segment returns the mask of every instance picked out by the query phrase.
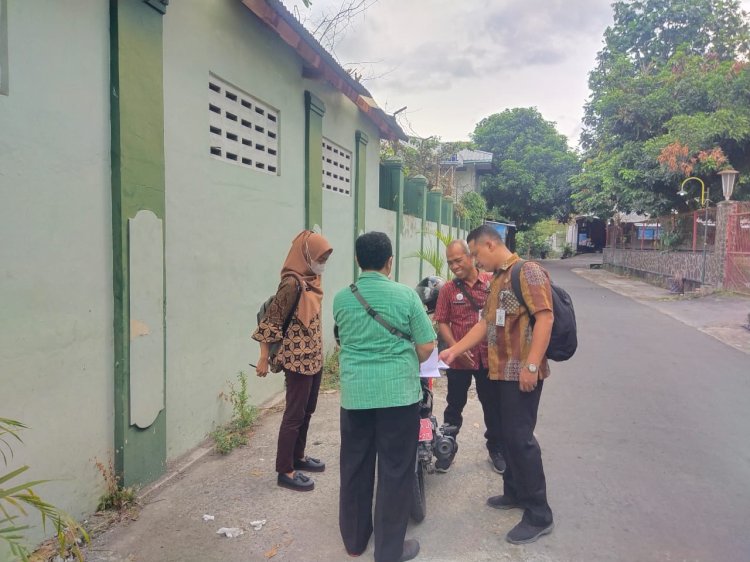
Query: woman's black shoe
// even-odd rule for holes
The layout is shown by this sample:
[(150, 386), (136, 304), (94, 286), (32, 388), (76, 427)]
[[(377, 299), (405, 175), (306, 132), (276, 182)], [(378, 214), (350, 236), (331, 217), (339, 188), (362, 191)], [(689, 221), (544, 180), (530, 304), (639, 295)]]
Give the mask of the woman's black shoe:
[(404, 541), (402, 554), (400, 558), (399, 557), (399, 562), (405, 562), (414, 559), (419, 554), (420, 548), (419, 542), (415, 539), (408, 539)]
[(311, 472), (323, 472), (325, 469), (325, 463), (318, 459), (307, 456), (302, 459), (296, 459), (293, 464), (294, 470), (301, 470)]
[(314, 489), (314, 482), (312, 479), (300, 472), (295, 472), (292, 478), (283, 473), (279, 473), (277, 481), (278, 485), (285, 488), (296, 491), (310, 491)]

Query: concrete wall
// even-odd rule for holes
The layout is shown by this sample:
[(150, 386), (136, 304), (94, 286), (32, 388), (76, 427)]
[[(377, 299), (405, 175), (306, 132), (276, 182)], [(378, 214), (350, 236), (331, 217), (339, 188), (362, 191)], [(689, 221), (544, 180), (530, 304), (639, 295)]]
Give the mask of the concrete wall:
[[(700, 285), (704, 262), (702, 252), (666, 252), (643, 250), (629, 250), (606, 248), (603, 251), (603, 263), (612, 268), (640, 275), (647, 278), (653, 282), (667, 286), (669, 278), (682, 278), (693, 286)], [(707, 252), (705, 263), (705, 283), (711, 285), (716, 285), (720, 282), (723, 266), (717, 263), (713, 252)]]
[[(219, 394), (240, 370), (249, 371), (248, 363), (257, 359), (257, 345), (250, 340), (257, 308), (276, 288), (280, 268), (292, 238), (303, 228), (303, 144), (304, 116), (298, 59), (240, 2), (188, 0), (171, 4), (164, 20), (164, 68), (166, 203), (167, 349), (167, 456), (172, 458), (192, 447), (216, 425), (225, 421), (230, 410)], [(210, 72), (280, 110), (280, 175), (275, 176), (211, 158), (208, 147), (208, 81)], [(262, 381), (253, 377), (252, 399), (260, 403), (278, 390), (278, 382), (272, 377)]]
[[(163, 20), (164, 85), (166, 324), (166, 395), (167, 459), (172, 459), (194, 447), (230, 415), (230, 408), (219, 396), (239, 370), (252, 371), (247, 363), (258, 358), (258, 345), (250, 339), (259, 305), (274, 291), (291, 239), (304, 227), (304, 92), (308, 89), (325, 103), (323, 136), (354, 152), (356, 130), (370, 137), (366, 149), (366, 229), (385, 231), (396, 242), (396, 213), (378, 207), (379, 132), (348, 99), (327, 84), (302, 79), (299, 57), (238, 1), (183, 0), (171, 3)], [(0, 322), (0, 417), (17, 418), (31, 426), (10, 467), (31, 464), (30, 478), (56, 478), (38, 491), (77, 517), (93, 510), (103, 489), (93, 459), (109, 460), (113, 446), (113, 254), (110, 162), (109, 51), (109, 5), (81, 0), (62, 3), (11, 2), (8, 6), (9, 95), (0, 95), (0, 239), (9, 242), (0, 245), (0, 293), (4, 307)], [(276, 108), (280, 116), (280, 174), (275, 176), (214, 159), (209, 155), (208, 108), (209, 72)], [(327, 349), (332, 345), (331, 296), (353, 280), (354, 197), (323, 191), (323, 232), (335, 248), (324, 277), (324, 336)], [(405, 215), (402, 240), (401, 281), (413, 287), (419, 280), (419, 259), (405, 257), (419, 249), (421, 221)], [(282, 377), (251, 378), (251, 399), (257, 404), (282, 391)], [(45, 37), (46, 41), (28, 41), (30, 36)]]
[[(323, 218), (322, 231), (334, 248), (332, 256), (328, 261), (323, 279), (325, 294), (323, 305), (323, 329), (324, 347), (327, 353), (334, 349), (332, 306), (334, 294), (354, 281), (353, 273), (354, 251), (354, 202), (354, 173), (352, 173), (352, 185), (351, 196), (323, 189)], [(374, 229), (370, 214), (370, 203), (373, 194), (377, 194), (379, 179), (379, 131), (356, 107), (349, 99), (326, 83), (305, 80), (303, 86), (314, 94), (325, 103), (326, 111), (323, 117), (323, 137), (352, 152), (352, 165), (356, 166), (356, 145), (355, 136), (358, 129), (368, 136), (368, 143), (365, 148), (366, 166), (365, 186), (367, 203), (365, 220), (367, 230)]]
[[(0, 95), (0, 300), (0, 417), (16, 418), (31, 427), (23, 433), (24, 445), (16, 445), (9, 468), (31, 465), (23, 479), (54, 478), (36, 490), (46, 499), (78, 516), (93, 509), (103, 486), (91, 459), (108, 459), (113, 445), (113, 359), (112, 230), (110, 184), (109, 37), (108, 3), (83, 0), (60, 2), (8, 2), (8, 95)], [(28, 521), (37, 527), (30, 535), (38, 538), (42, 528), (36, 516)]]
[[(255, 327), (257, 307), (277, 288), (279, 273), (291, 240), (304, 226), (304, 90), (311, 91), (324, 102), (323, 136), (355, 153), (355, 132), (362, 129), (368, 136), (366, 177), (368, 210), (377, 205), (379, 142), (378, 132), (349, 99), (326, 84), (302, 79), (299, 57), (239, 2), (187, 0), (171, 4), (164, 20), (165, 118), (167, 225), (166, 249), (167, 271), (167, 390), (168, 458), (186, 452), (231, 413), (219, 394), (240, 370), (251, 372), (248, 362), (257, 360), (259, 346), (249, 337)], [(208, 79), (210, 72), (279, 110), (280, 120), (280, 174), (275, 176), (211, 158), (208, 153)], [(326, 270), (323, 323), (327, 349), (332, 345), (331, 298), (335, 291), (352, 282), (354, 197), (323, 190), (323, 232), (335, 248)], [(282, 377), (272, 376), (261, 379), (251, 376), (251, 399), (260, 404), (282, 390)], [(374, 229), (377, 223), (368, 217), (368, 228)]]
[(454, 178), (454, 183), (456, 191), (456, 197), (459, 202), (463, 195), (471, 191), (479, 192), (478, 185), (478, 181), (475, 164), (468, 164), (461, 170), (456, 170)]

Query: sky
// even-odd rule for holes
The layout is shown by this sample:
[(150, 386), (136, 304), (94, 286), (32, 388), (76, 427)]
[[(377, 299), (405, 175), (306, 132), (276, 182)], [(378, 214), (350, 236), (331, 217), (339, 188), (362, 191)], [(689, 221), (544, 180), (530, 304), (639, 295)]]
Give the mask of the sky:
[[(577, 147), (584, 105), (589, 95), (587, 80), (602, 44), (603, 33), (612, 20), (611, 0), (389, 0), (372, 0), (369, 8), (337, 36), (333, 52), (339, 62), (348, 69), (351, 62), (363, 74), (362, 84), (368, 88), (379, 105), (390, 113), (407, 106), (399, 115), (399, 122), (408, 134), (423, 137), (436, 135), (445, 141), (468, 140), (477, 122), (490, 115), (515, 107), (536, 107), (546, 120), (555, 122), (559, 132), (567, 136), (571, 147)], [(295, 7), (309, 30), (324, 12), (338, 11), (344, 0), (313, 0), (310, 9), (295, 0), (283, 0), (291, 10)], [(750, 0), (740, 2), (745, 10), (750, 10)]]

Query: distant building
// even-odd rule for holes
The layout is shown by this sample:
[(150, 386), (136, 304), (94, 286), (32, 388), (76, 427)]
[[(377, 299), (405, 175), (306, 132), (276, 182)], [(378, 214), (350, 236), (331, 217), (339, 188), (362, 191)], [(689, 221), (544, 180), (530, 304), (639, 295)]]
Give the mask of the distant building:
[(606, 245), (607, 239), (607, 233), (605, 221), (593, 215), (582, 215), (574, 218), (568, 226), (568, 230), (566, 240), (572, 247), (576, 253), (595, 252), (601, 252)]
[(463, 195), (471, 191), (481, 193), (481, 176), (491, 171), (493, 153), (479, 150), (463, 149), (450, 157), (450, 158), (441, 162), (441, 174), (450, 173), (452, 177), (453, 195), (455, 201), (459, 201)]

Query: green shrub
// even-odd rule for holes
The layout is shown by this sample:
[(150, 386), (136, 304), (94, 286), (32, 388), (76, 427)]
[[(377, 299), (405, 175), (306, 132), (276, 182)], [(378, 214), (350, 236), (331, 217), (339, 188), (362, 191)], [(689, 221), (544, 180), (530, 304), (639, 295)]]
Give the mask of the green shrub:
[(94, 459), (94, 464), (101, 474), (104, 480), (105, 486), (105, 493), (99, 499), (97, 510), (102, 511), (106, 510), (121, 511), (135, 505), (136, 501), (136, 492), (134, 488), (130, 487), (125, 488), (121, 485), (120, 481), (115, 472), (112, 459), (106, 465), (97, 459)]
[(237, 447), (247, 444), (248, 439), (246, 433), (256, 420), (258, 415), (258, 409), (249, 403), (250, 396), (248, 390), (247, 374), (241, 371), (238, 374), (238, 387), (229, 381), (229, 394), (220, 393), (221, 397), (231, 403), (233, 412), (230, 422), (212, 432), (211, 436), (214, 441), (216, 451), (222, 454), (227, 454)]
[(546, 237), (542, 234), (535, 230), (530, 230), (518, 233), (516, 237), (516, 251), (520, 256), (524, 256), (532, 258), (545, 258), (551, 249)]
[(338, 346), (335, 350), (329, 353), (324, 357), (323, 368), (323, 372), (321, 386), (321, 390), (334, 390), (338, 389), (340, 385), (339, 366), (339, 349)]
[(224, 455), (229, 453), (237, 447), (247, 444), (248, 440), (245, 434), (226, 428), (228, 427), (221, 427), (213, 431), (211, 435), (214, 441), (216, 451)]

